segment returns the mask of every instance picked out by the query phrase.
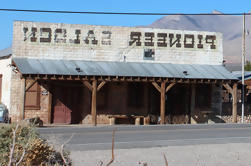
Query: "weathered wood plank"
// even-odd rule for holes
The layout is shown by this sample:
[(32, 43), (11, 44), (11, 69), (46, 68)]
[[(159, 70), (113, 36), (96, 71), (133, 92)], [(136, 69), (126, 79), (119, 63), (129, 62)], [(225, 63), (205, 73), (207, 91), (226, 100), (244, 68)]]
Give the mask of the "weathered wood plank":
[(140, 125), (140, 117), (136, 117), (135, 120), (135, 125)]
[(110, 121), (110, 125), (115, 125), (115, 118), (110, 118), (109, 121)]
[(192, 83), (194, 84), (191, 84), (191, 89), (190, 104), (190, 113), (191, 117), (190, 118), (191, 124), (196, 124), (197, 123), (195, 119), (194, 120), (196, 112), (195, 111), (195, 102), (196, 88), (196, 84)]
[[(52, 93), (50, 92), (50, 90), (48, 91), (50, 93), (48, 94), (48, 100), (50, 100), (48, 101), (48, 123), (50, 124), (51, 123), (51, 112), (52, 112)], [(50, 88), (49, 88), (50, 89)]]
[(73, 79), (72, 75), (69, 75), (64, 79), (69, 80), (73, 80)]
[(91, 109), (92, 119), (92, 123), (95, 127), (97, 125), (97, 121), (96, 106), (96, 100), (97, 86), (97, 80), (93, 80), (92, 85), (92, 100), (91, 107), (92, 105)]
[(129, 116), (127, 115), (108, 115), (108, 118), (129, 118)]
[(160, 92), (161, 92), (161, 88), (160, 87), (156, 82), (152, 82), (153, 86)]
[(97, 90), (98, 91), (104, 86), (106, 82), (104, 81), (103, 81), (98, 85)]
[(38, 81), (36, 80), (28, 80), (26, 81), (27, 83), (25, 87), (25, 92), (26, 92)]
[(166, 87), (165, 93), (166, 92), (168, 92), (175, 84), (176, 83), (172, 83), (170, 84)]
[(111, 77), (109, 76), (106, 76), (108, 77), (104, 80), (108, 81), (111, 81)]
[(232, 95), (233, 99), (232, 108), (233, 123), (237, 123), (237, 84), (236, 82), (233, 86), (233, 91)]
[(229, 93), (233, 95), (233, 90), (229, 84), (222, 84), (226, 89), (228, 92)]
[(163, 82), (161, 84), (161, 100), (160, 98), (161, 102), (160, 105), (161, 103), (160, 110), (161, 120), (160, 124), (165, 124), (165, 84), (167, 83)]
[(87, 81), (83, 81), (83, 84), (91, 91), (93, 91), (93, 86)]

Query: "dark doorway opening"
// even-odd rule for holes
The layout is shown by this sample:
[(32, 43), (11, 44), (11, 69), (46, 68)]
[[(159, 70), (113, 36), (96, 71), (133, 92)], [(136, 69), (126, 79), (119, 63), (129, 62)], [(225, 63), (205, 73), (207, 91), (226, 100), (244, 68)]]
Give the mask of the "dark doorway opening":
[(81, 119), (81, 103), (83, 95), (82, 94), (82, 90), (83, 86), (81, 82), (75, 81), (55, 81), (51, 83), (52, 95), (52, 123), (65, 124), (76, 124), (80, 123)]
[[(189, 123), (190, 111), (190, 95), (191, 93), (189, 84), (176, 84), (166, 93), (165, 98), (165, 117), (166, 115), (165, 121), (166, 123), (173, 124), (181, 123), (181, 124), (185, 123)], [(150, 112), (152, 120), (151, 121), (152, 124), (157, 123), (159, 123), (160, 119), (160, 94), (156, 89), (156, 88), (151, 85), (148, 86), (150, 86), (149, 90), (149, 94)]]

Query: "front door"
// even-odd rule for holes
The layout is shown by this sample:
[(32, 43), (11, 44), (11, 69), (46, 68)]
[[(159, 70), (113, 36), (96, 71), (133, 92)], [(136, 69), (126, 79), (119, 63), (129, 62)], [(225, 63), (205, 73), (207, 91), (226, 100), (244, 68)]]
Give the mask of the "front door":
[(70, 124), (71, 122), (72, 105), (71, 100), (72, 100), (71, 95), (71, 89), (69, 88), (65, 88), (62, 86), (56, 86), (54, 87), (53, 98), (53, 123)]

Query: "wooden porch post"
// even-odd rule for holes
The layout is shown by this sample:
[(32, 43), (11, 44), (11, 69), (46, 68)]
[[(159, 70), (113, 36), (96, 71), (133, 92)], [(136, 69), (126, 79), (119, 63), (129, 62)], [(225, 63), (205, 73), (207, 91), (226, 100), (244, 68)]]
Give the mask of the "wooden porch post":
[(97, 119), (96, 102), (97, 92), (104, 86), (106, 82), (104, 81), (102, 81), (97, 87), (97, 80), (95, 80), (97, 79), (93, 80), (92, 85), (87, 81), (83, 81), (83, 84), (92, 92), (91, 105), (91, 111), (92, 119), (92, 123), (95, 127), (97, 124)]
[(195, 86), (197, 85), (193, 84), (191, 86), (191, 93), (190, 108), (190, 114), (191, 116), (190, 120), (191, 124), (196, 124), (197, 123), (194, 118), (195, 112), (195, 99), (196, 87)]
[(160, 111), (161, 119), (160, 124), (165, 124), (165, 82), (162, 82), (161, 85), (161, 93), (160, 102), (161, 100), (160, 105), (161, 106)]
[(165, 94), (176, 84), (174, 83), (170, 83), (166, 88), (166, 83), (164, 80), (162, 83), (161, 81), (161, 86), (159, 86), (156, 82), (152, 82), (153, 86), (161, 93), (160, 96), (160, 115), (161, 119), (160, 124), (165, 124)]
[(48, 106), (48, 123), (51, 124), (52, 120), (51, 121), (52, 107), (52, 94), (51, 90), (52, 90), (50, 86), (48, 88), (48, 99), (49, 97), (48, 101), (49, 99)]
[(92, 119), (92, 123), (95, 127), (97, 125), (97, 121), (96, 106), (96, 101), (97, 87), (97, 80), (94, 80), (92, 83), (92, 100), (91, 109)]
[(233, 88), (230, 88), (232, 87), (228, 84), (221, 84), (224, 86), (228, 92), (229, 93), (232, 95), (232, 100), (233, 98), (232, 103), (232, 121), (233, 123), (237, 123), (237, 83), (234, 83)]
[(236, 82), (233, 86), (233, 91), (232, 95), (233, 99), (232, 106), (232, 112), (233, 120), (232, 118), (233, 122), (232, 120), (233, 123), (237, 123), (237, 84)]

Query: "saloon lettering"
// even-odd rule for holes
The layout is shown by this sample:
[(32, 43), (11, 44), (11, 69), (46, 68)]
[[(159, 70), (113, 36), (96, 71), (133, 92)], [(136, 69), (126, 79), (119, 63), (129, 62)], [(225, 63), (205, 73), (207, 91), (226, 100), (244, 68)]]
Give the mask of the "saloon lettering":
[[(75, 36), (72, 38), (67, 38), (68, 33), (66, 29), (55, 29), (53, 32), (51, 28), (38, 28), (34, 27), (30, 28), (24, 27), (23, 30), (24, 35), (23, 40), (32, 42), (49, 43), (53, 42), (56, 43), (71, 43), (76, 44), (97, 45), (99, 42), (94, 32), (94, 30), (88, 30), (86, 34), (82, 36), (82, 32), (80, 29), (76, 29), (74, 34), (71, 36)], [(113, 34), (109, 31), (102, 31), (102, 35), (101, 42), (102, 45), (111, 45), (111, 34)]]
[[(63, 29), (59, 28), (53, 30), (50, 28), (24, 27), (23, 30), (24, 37), (23, 38), (24, 41), (46, 43), (71, 43), (77, 45), (94, 45), (92, 46), (99, 45), (112, 45), (111, 36), (112, 38), (112, 32), (107, 30), (101, 31), (98, 36), (93, 29), (87, 30), (84, 31), (80, 29), (76, 29), (68, 32), (67, 29)], [(216, 49), (216, 35), (205, 35), (197, 34), (199, 35), (189, 34), (183, 34), (165, 33), (143, 32), (130, 32), (130, 36), (128, 44), (129, 46), (133, 46), (140, 47), (140, 46), (151, 47), (166, 48), (164, 47), (175, 48), (194, 48), (203, 49), (206, 45), (210, 46), (210, 49)]]

